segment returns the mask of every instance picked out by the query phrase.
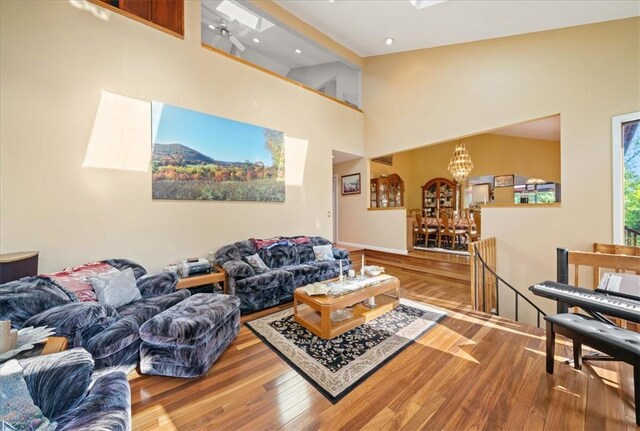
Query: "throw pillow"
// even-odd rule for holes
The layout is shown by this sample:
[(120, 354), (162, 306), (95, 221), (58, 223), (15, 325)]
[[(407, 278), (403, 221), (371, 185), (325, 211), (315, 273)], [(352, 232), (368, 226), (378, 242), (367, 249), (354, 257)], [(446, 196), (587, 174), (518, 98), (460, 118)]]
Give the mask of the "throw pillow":
[(137, 300), (141, 299), (141, 294), (136, 284), (136, 280), (132, 268), (125, 269), (127, 270), (117, 272), (100, 274), (95, 277), (91, 277), (90, 281), (97, 296), (99, 302), (106, 305), (110, 305), (116, 308), (130, 303)]
[(52, 280), (65, 291), (69, 292), (77, 298), (81, 302), (98, 302), (96, 295), (88, 278), (94, 277), (100, 274), (118, 271), (112, 266), (103, 262), (96, 262), (69, 268), (56, 273), (44, 274), (47, 277)]
[(55, 430), (56, 424), (51, 424), (38, 407), (33, 402), (25, 381), (22, 368), (17, 360), (11, 360), (0, 366), (0, 423), (5, 423), (17, 431), (27, 431), (36, 430), (40, 431), (51, 430)]
[(315, 257), (317, 261), (335, 261), (333, 254), (332, 245), (328, 245), (314, 246), (313, 249)]
[(257, 254), (256, 254), (245, 257), (245, 259), (254, 270), (256, 274), (260, 274), (269, 271), (270, 269), (264, 262), (261, 257)]

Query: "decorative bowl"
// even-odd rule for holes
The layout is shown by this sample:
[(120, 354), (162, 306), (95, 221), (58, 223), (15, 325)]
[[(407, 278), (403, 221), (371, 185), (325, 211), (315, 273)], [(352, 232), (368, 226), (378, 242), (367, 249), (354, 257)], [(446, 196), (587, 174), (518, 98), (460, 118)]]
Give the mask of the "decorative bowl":
[(383, 267), (371, 265), (370, 266), (366, 266), (364, 267), (365, 273), (366, 274), (370, 276), (377, 276), (381, 274), (385, 271), (385, 268)]

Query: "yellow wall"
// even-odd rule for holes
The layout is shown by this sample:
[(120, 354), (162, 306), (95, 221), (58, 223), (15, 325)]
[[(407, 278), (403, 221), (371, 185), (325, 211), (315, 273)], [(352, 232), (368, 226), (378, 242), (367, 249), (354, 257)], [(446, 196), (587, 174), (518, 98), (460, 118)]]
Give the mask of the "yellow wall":
[[(0, 3), (1, 114), (0, 119), (0, 251), (40, 250), (40, 271), (50, 271), (99, 259), (119, 257), (134, 259), (154, 271), (180, 258), (202, 255), (234, 240), (283, 234), (316, 234), (331, 237), (332, 223), (326, 212), (331, 209), (331, 149), (363, 154), (363, 114), (200, 47), (200, 2), (185, 2), (186, 35), (184, 41), (88, 3), (61, 1), (4, 1)], [(151, 173), (86, 168), (82, 165), (102, 89), (146, 101), (154, 100), (279, 130), (289, 136), (309, 142), (287, 150), (287, 173), (294, 173), (298, 181), (287, 181), (286, 203), (195, 202), (151, 201)], [(95, 16), (92, 9), (104, 14), (106, 21)]]
[[(474, 168), (470, 176), (502, 175), (513, 174), (545, 179), (550, 182), (560, 182), (560, 142), (489, 134), (482, 134), (462, 139), (474, 164)], [(406, 208), (421, 208), (422, 187), (427, 181), (439, 177), (453, 179), (447, 168), (459, 139), (395, 154), (393, 167), (371, 162), (371, 173), (373, 178), (383, 173), (398, 173), (405, 182)], [(513, 188), (496, 190), (496, 203), (509, 203), (513, 203)], [(511, 199), (506, 198), (504, 202), (500, 200), (499, 194), (506, 191), (511, 191)]]
[[(498, 268), (501, 275), (523, 291), (533, 282), (555, 278), (555, 247), (589, 250), (593, 242), (610, 242), (612, 238), (612, 220), (611, 117), (640, 110), (640, 18), (623, 20), (369, 58), (365, 59), (365, 157), (374, 157), (484, 132), (508, 125), (561, 113), (561, 156), (563, 201), (561, 208), (485, 208), (483, 215), (483, 234), (498, 238)], [(366, 242), (367, 236), (355, 237), (348, 226), (341, 225), (340, 236), (355, 243)], [(361, 219), (372, 216), (363, 207), (350, 218), (361, 225)], [(373, 232), (385, 226), (373, 226)]]

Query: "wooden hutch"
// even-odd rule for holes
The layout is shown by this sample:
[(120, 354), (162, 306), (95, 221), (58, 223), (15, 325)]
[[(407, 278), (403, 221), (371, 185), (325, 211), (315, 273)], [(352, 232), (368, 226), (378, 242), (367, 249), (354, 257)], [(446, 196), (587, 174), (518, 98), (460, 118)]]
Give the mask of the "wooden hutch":
[(457, 182), (443, 178), (435, 178), (430, 180), (422, 186), (422, 205), (425, 217), (437, 217), (439, 208), (452, 208), (455, 212), (457, 204), (456, 191), (457, 193)]
[(387, 177), (383, 177), (375, 178), (370, 180), (370, 208), (395, 208), (404, 206), (404, 183), (398, 174), (391, 174)]

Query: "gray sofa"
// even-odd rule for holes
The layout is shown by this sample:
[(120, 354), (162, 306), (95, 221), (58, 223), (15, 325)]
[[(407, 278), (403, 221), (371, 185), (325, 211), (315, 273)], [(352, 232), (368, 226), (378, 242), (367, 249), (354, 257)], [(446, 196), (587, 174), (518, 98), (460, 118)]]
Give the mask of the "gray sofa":
[[(229, 281), (228, 292), (240, 298), (240, 309), (243, 314), (271, 307), (293, 299), (293, 292), (295, 288), (311, 283), (338, 277), (340, 261), (342, 261), (343, 274), (347, 272), (351, 267), (348, 251), (332, 247), (334, 261), (317, 261), (312, 247), (333, 244), (323, 237), (294, 236), (296, 237), (278, 237), (267, 240), (248, 239), (224, 246), (216, 252), (216, 260), (227, 272)], [(257, 253), (268, 267), (267, 271), (261, 272), (249, 265), (246, 258)]]
[(47, 326), (56, 328), (56, 335), (66, 337), (71, 347), (83, 347), (92, 355), (96, 369), (115, 368), (130, 371), (139, 363), (139, 350), (141, 342), (139, 329), (146, 321), (190, 296), (188, 289), (176, 291), (177, 275), (168, 273), (147, 274), (144, 268), (134, 262), (123, 259), (112, 259), (104, 262), (120, 270), (131, 268), (136, 278), (137, 286), (141, 293), (141, 299), (117, 308), (95, 302), (80, 302), (74, 294), (46, 276), (27, 277), (16, 281), (0, 285), (0, 320), (11, 320), (14, 328), (21, 328), (25, 326)]
[[(126, 375), (120, 371), (105, 372), (98, 376), (93, 374), (94, 362), (87, 351), (78, 348), (43, 356), (39, 356), (18, 361), (22, 370), (17, 378), (23, 381), (17, 383), (15, 375), (0, 376), (0, 393), (12, 399), (14, 404), (20, 404), (20, 410), (11, 408), (0, 409), (4, 414), (0, 414), (0, 425), (5, 421), (6, 428), (19, 425), (14, 422), (25, 415), (27, 400), (17, 397), (15, 392), (16, 386), (25, 384), (33, 403), (54, 427), (59, 431), (77, 431), (100, 430), (123, 431), (131, 429), (130, 390)], [(46, 421), (42, 426), (46, 428)]]

